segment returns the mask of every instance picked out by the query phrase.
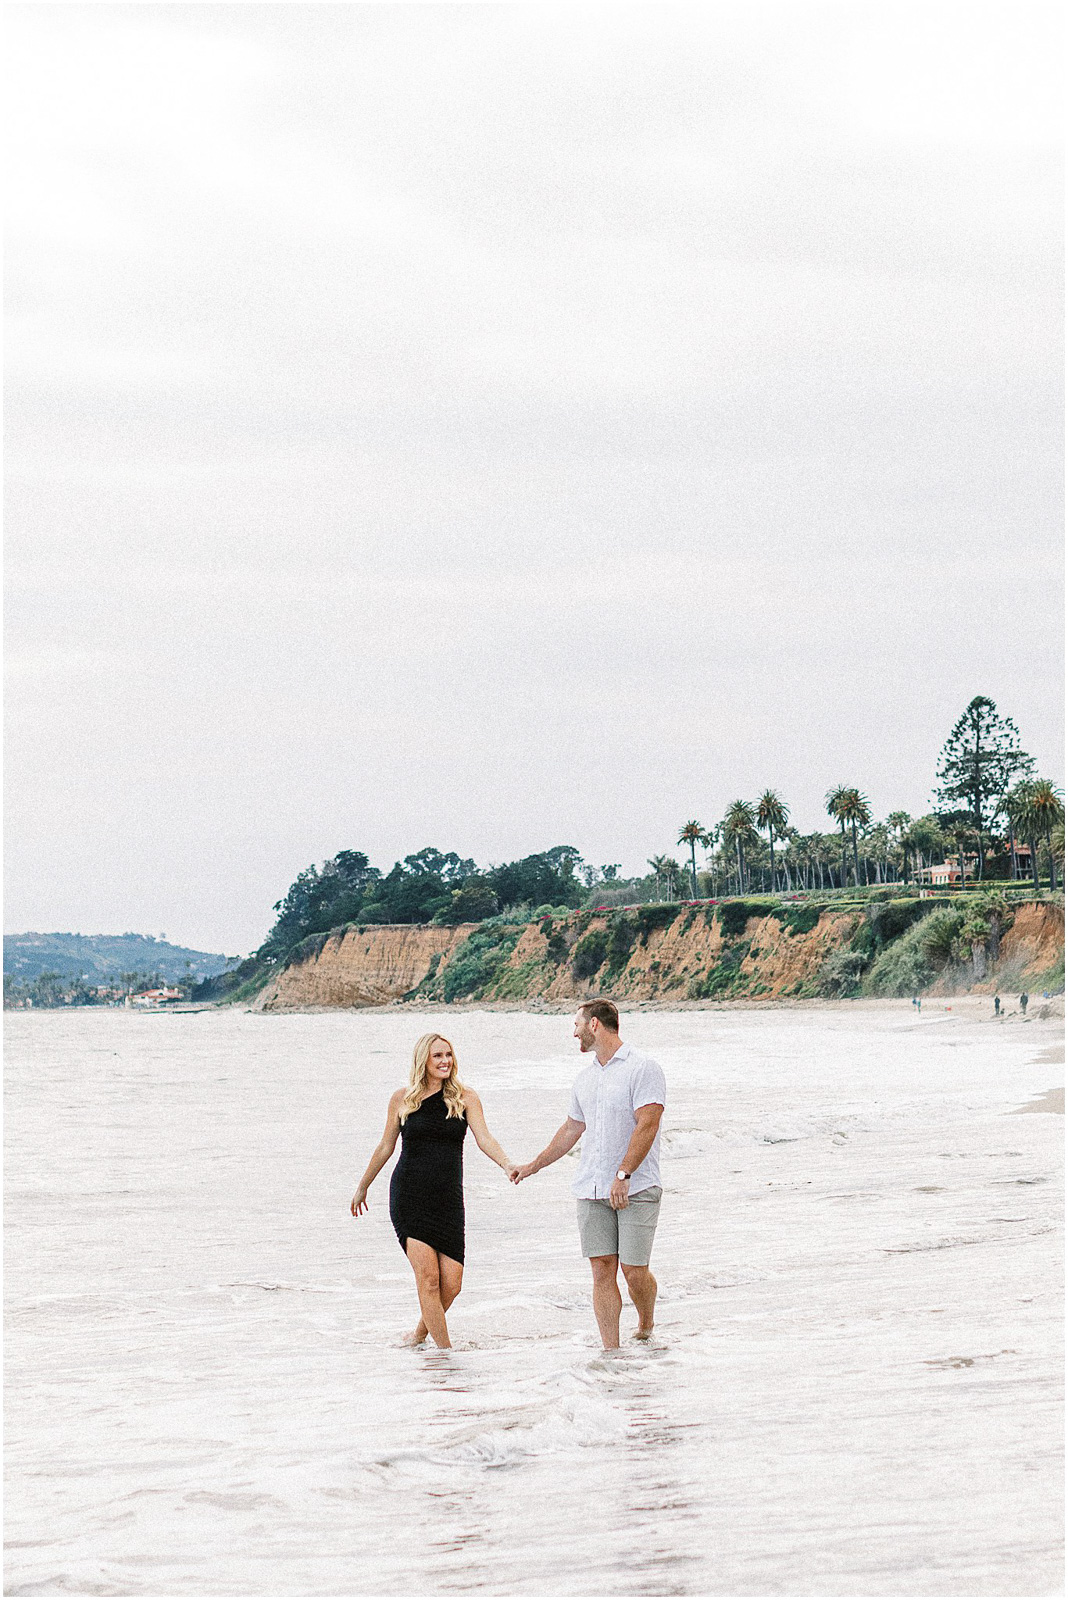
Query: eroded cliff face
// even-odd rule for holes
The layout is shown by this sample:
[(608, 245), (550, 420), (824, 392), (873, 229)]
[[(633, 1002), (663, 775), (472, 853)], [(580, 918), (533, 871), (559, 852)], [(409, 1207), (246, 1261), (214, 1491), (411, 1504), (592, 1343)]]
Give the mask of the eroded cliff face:
[[(815, 927), (803, 934), (789, 933), (775, 916), (749, 918), (741, 939), (724, 939), (719, 920), (686, 909), (669, 924), (639, 935), (621, 963), (609, 960), (584, 980), (574, 977), (571, 945), (564, 960), (557, 959), (539, 923), (527, 927), (492, 988), (495, 998), (583, 999), (610, 991), (614, 998), (636, 1001), (715, 998), (715, 974), (722, 975), (721, 993), (778, 996), (798, 993), (814, 979), (827, 955), (850, 938), (859, 918), (853, 913), (823, 913)], [(613, 919), (601, 916), (582, 920), (582, 937), (601, 932), (610, 937)]]
[(398, 925), (349, 929), (328, 937), (319, 951), (289, 965), (259, 995), (255, 1008), (270, 1011), (312, 1007), (365, 1007), (402, 999), (426, 981), (472, 933), (476, 925), (464, 924), (453, 927)]
[[(1024, 990), (1045, 975), (1063, 959), (1065, 934), (1064, 907), (1048, 903), (1026, 902), (1015, 909), (1012, 925), (1002, 937), (997, 960), (989, 963), (983, 976), (974, 978), (968, 986), (968, 992), (993, 994), (999, 991)], [(929, 991), (934, 994), (950, 994), (962, 992), (960, 986), (941, 980)]]
[[(570, 1001), (606, 994), (624, 1002), (809, 997), (827, 994), (824, 963), (863, 934), (864, 910), (780, 909), (780, 914), (737, 915), (725, 934), (722, 918), (732, 908), (655, 907), (633, 913), (577, 914), (564, 920), (543, 919), (519, 929), (501, 930), (498, 948), (483, 925), (350, 927), (299, 953), (267, 987), (256, 1004), (269, 1011), (322, 1007), (353, 1008), (411, 999), (414, 1003), (469, 997), (483, 1002)], [(1017, 906), (998, 953), (980, 977), (955, 969), (934, 985), (933, 993), (990, 992), (1021, 987), (1049, 973), (1064, 954), (1064, 912), (1058, 905), (1028, 902)], [(471, 967), (471, 952), (477, 948), (479, 965)], [(480, 936), (464, 951), (470, 935)]]

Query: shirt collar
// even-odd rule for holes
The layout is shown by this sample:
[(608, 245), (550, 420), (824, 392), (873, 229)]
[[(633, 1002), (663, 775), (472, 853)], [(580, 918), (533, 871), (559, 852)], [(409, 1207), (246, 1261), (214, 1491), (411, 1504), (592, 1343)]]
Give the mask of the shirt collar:
[[(624, 1042), (620, 1046), (613, 1056), (604, 1064), (601, 1070), (605, 1070), (612, 1065), (618, 1062), (625, 1060), (631, 1052), (631, 1046)], [(598, 1066), (602, 1065), (598, 1062)]]

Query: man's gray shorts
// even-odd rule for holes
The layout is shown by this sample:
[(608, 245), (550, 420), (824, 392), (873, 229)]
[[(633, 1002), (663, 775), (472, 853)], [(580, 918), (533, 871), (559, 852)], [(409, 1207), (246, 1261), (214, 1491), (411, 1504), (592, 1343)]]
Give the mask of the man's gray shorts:
[(651, 1187), (629, 1197), (629, 1205), (620, 1211), (615, 1210), (608, 1199), (577, 1199), (577, 1213), (582, 1253), (586, 1258), (617, 1255), (622, 1265), (645, 1266), (649, 1264), (659, 1213), (662, 1191), (661, 1187)]

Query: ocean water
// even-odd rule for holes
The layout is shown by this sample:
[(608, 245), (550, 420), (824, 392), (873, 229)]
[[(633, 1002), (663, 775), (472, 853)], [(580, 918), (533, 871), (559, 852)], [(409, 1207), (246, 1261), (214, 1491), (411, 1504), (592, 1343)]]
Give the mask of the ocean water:
[(624, 1034), (665, 1066), (664, 1200), (653, 1266), (661, 1285), (656, 1339), (607, 1356), (599, 1349), (575, 1233), (569, 1157), (516, 1189), (466, 1141), (467, 1267), (464, 1291), (449, 1316), (455, 1351), (399, 1347), (417, 1312), (412, 1278), (387, 1220), (388, 1168), (372, 1190), (370, 1215), (353, 1221), (347, 1207), (418, 1033), (444, 1025), (498, 1137), (516, 1160), (534, 1155), (563, 1118), (577, 1060), (568, 1017), (523, 1014), (137, 1015), (103, 1010), (10, 1015), (7, 1063), (7, 1594), (308, 1595), (1033, 1595), (1060, 1584), (1061, 1117), (1013, 1110), (1062, 1081), (1056, 1020), (991, 1022), (988, 1003), (915, 1013), (907, 1003), (819, 1009), (644, 1013), (625, 1020)]

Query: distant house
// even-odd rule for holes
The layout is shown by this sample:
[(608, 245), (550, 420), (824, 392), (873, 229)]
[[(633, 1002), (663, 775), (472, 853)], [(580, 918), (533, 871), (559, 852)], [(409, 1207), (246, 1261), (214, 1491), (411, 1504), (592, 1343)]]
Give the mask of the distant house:
[[(948, 887), (959, 886), (961, 879), (960, 859), (947, 859), (941, 863), (920, 869), (917, 875), (917, 881), (935, 886)], [(978, 857), (965, 855), (964, 860), (964, 878), (970, 878), (975, 875)]]
[(181, 989), (159, 988), (141, 992), (128, 997), (128, 1004), (134, 1007), (145, 1009), (153, 1009), (165, 1004), (176, 1002), (182, 998)]
[[(954, 887), (960, 884), (960, 858), (954, 858), (920, 869), (916, 876), (918, 882), (936, 887)], [(1015, 846), (1017, 862), (1017, 875), (1022, 878), (1031, 873), (1031, 849), (1027, 844), (1017, 841)], [(966, 854), (964, 858), (965, 880), (973, 879), (977, 873), (977, 856)], [(1008, 851), (995, 848), (988, 853), (988, 861), (998, 854), (1003, 859), (1008, 856)]]

